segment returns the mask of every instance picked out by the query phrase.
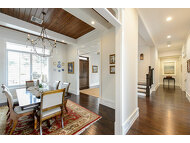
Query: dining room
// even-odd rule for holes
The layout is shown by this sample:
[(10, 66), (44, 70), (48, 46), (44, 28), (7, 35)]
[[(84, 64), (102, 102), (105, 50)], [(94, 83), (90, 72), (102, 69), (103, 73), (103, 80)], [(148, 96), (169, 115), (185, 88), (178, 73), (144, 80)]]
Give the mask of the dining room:
[[(78, 86), (79, 62), (79, 57), (77, 51), (76, 38), (80, 37), (95, 29), (93, 26), (82, 21), (63, 9), (33, 8), (20, 8), (18, 12), (17, 9), (0, 8), (0, 55), (1, 59), (0, 66), (0, 112), (1, 116), (0, 123), (0, 134), (7, 135), (47, 135), (51, 134), (58, 135), (70, 135), (81, 134), (92, 125), (99, 126), (99, 124), (93, 124), (101, 119), (102, 123), (106, 122), (108, 118), (112, 121), (104, 125), (106, 131), (98, 130), (95, 131), (99, 134), (114, 134), (114, 110), (105, 106), (99, 105), (99, 100), (93, 97), (88, 97), (85, 95), (80, 95)], [(56, 31), (59, 31), (58, 27), (54, 26), (54, 23), (61, 25), (61, 24), (65, 25), (66, 29), (59, 33)], [(90, 98), (88, 105), (91, 104), (91, 106), (87, 106), (84, 98)], [(70, 21), (58, 20), (61, 16)], [(105, 111), (108, 111), (113, 116), (110, 118)], [(9, 23), (9, 26), (3, 24), (3, 22)], [(84, 134), (94, 134), (88, 131)], [(77, 34), (76, 31), (82, 31)], [(71, 23), (76, 25), (70, 26)], [(69, 31), (70, 28), (74, 31)], [(104, 119), (101, 118), (105, 115)], [(57, 17), (55, 15), (59, 13)], [(42, 23), (40, 24), (40, 19)]]

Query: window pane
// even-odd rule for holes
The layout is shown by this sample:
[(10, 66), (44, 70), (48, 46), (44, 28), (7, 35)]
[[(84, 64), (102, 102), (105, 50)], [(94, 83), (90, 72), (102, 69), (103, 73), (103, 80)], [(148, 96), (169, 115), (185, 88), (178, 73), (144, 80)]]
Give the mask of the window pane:
[(33, 79), (42, 79), (42, 75), (44, 75), (46, 79), (44, 80), (47, 80), (48, 76), (48, 59), (43, 57), (35, 56), (37, 55), (32, 55), (32, 75)]
[(30, 54), (20, 53), (20, 85), (24, 85), (26, 83), (24, 82), (30, 80)]
[(8, 86), (24, 85), (26, 80), (30, 80), (30, 54), (16, 52), (8, 51)]
[(8, 52), (8, 86), (20, 85), (19, 84), (19, 53), (15, 52)]

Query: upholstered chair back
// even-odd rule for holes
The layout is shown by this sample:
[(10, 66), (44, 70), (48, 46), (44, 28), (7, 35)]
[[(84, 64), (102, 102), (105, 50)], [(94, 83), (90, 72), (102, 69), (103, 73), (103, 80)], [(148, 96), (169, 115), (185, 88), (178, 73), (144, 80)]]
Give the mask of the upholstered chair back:
[(47, 108), (54, 107), (57, 105), (61, 105), (60, 106), (63, 104), (64, 96), (63, 96), (65, 92), (65, 89), (61, 89), (59, 90), (49, 91), (42, 94), (41, 103), (41, 108), (42, 110)]
[(65, 87), (65, 96), (69, 95), (68, 94), (69, 89), (70, 85), (70, 83), (64, 82), (65, 83), (61, 82), (60, 83), (58, 89), (64, 89)]
[(61, 81), (56, 81), (53, 83), (53, 87), (56, 89), (58, 89), (60, 82)]
[(8, 100), (8, 102), (10, 109), (13, 109), (14, 102), (13, 101), (13, 97), (8, 88), (3, 84), (1, 87), (2, 87), (3, 91), (2, 92), (4, 93)]

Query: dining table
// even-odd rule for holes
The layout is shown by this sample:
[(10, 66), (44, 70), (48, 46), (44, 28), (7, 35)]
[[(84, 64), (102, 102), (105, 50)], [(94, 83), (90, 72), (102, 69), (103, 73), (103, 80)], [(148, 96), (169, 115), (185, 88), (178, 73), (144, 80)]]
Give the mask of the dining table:
[(56, 90), (56, 88), (52, 86), (45, 86), (47, 87), (40, 88), (36, 87), (28, 88), (29, 89), (24, 88), (16, 89), (16, 92), (18, 100), (19, 105), (23, 111), (24, 110), (31, 108), (34, 108), (39, 106), (41, 102), (41, 97), (40, 95), (44, 92), (49, 91)]

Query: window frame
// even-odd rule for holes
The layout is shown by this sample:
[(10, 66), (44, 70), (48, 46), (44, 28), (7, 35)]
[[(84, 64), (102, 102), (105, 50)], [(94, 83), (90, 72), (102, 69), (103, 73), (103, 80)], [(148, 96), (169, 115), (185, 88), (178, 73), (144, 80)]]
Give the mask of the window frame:
[[(15, 85), (9, 86), (8, 83), (8, 54), (9, 50), (10, 52), (25, 53), (30, 55), (30, 80), (32, 80), (32, 71), (33, 71), (32, 67), (33, 69), (32, 64), (32, 56), (36, 54), (35, 53), (23, 51), (9, 49), (8, 50), (6, 45), (6, 72), (5, 70), (6, 76), (6, 85), (10, 88), (23, 88), (27, 86), (24, 84), (19, 85)], [(49, 65), (50, 67), (49, 62), (49, 58), (47, 58), (48, 66), (48, 71), (47, 78), (49, 81)], [(18, 45), (22, 45), (20, 44), (10, 42), (6, 42), (9, 43), (15, 44)]]

